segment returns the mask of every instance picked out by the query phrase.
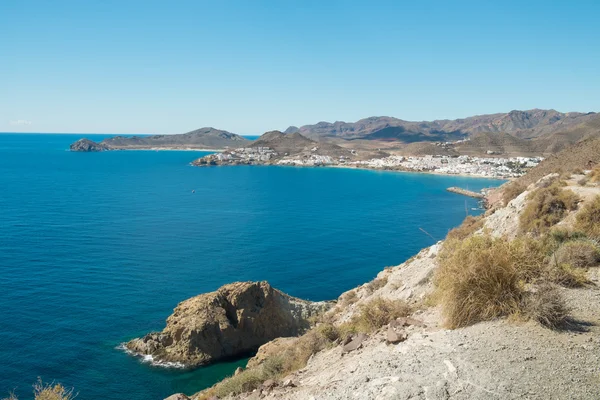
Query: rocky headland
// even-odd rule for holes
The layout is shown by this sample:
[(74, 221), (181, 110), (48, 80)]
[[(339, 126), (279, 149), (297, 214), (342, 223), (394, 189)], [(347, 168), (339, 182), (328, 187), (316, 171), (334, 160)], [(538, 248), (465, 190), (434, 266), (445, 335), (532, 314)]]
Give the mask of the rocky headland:
[(172, 315), (168, 317), (166, 327), (160, 332), (150, 333), (143, 337), (131, 340), (125, 345), (129, 351), (139, 356), (151, 356), (155, 363), (169, 363), (189, 367), (194, 367), (237, 356), (244, 355), (257, 350), (260, 346), (273, 339), (286, 336), (297, 336), (310, 328), (309, 319), (327, 310), (332, 304), (325, 302), (312, 302), (294, 298), (272, 287), (266, 282), (237, 282), (222, 286), (217, 291), (200, 295), (184, 301), (177, 306)]
[(117, 150), (152, 150), (156, 149), (161, 150), (216, 150), (246, 146), (250, 141), (242, 136), (225, 131), (207, 127), (182, 134), (166, 135), (136, 136), (127, 137), (123, 136), (118, 136), (107, 138), (98, 143), (87, 139), (81, 139), (71, 145), (69, 150), (85, 152), (92, 151)]

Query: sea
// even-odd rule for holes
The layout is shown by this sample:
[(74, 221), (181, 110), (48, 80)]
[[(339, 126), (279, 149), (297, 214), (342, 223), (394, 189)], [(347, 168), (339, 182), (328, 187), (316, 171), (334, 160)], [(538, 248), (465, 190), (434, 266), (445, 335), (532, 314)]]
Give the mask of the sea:
[(193, 370), (160, 367), (127, 354), (118, 347), (127, 340), (164, 328), (165, 320), (179, 302), (233, 281), (264, 280), (291, 295), (312, 300), (335, 299), (343, 292), (373, 279), (384, 267), (400, 264), (423, 248), (440, 240), (468, 214), (480, 214), (476, 200), (445, 191), (450, 185), (476, 190), (500, 185), (503, 181), (464, 177), (335, 168), (277, 167), (273, 166), (193, 167), (189, 162), (207, 153), (188, 151), (116, 151), (96, 153), (68, 152), (69, 144), (83, 136), (99, 141), (107, 135), (34, 134), (0, 134), (0, 398), (11, 390), (22, 399), (31, 398), (32, 385), (39, 378), (73, 387), (81, 399), (161, 399), (177, 391), (191, 394), (213, 384), (246, 363), (247, 359), (233, 360)]

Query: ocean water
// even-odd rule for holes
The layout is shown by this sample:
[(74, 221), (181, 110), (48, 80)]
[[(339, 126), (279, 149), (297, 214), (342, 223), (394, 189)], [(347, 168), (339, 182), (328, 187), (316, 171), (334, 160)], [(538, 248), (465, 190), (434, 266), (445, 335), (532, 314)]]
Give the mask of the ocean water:
[(195, 168), (188, 163), (203, 153), (178, 151), (123, 151), (99, 153), (68, 153), (68, 145), (80, 136), (68, 135), (0, 135), (0, 396), (12, 390), (27, 399), (37, 377), (75, 387), (81, 399), (159, 399), (178, 391), (192, 393), (210, 385), (245, 363), (245, 359), (190, 371), (154, 367), (117, 349), (119, 343), (163, 327), (165, 320), (179, 301), (236, 280), (266, 280), (289, 294), (313, 300), (333, 299), (344, 291), (370, 280), (385, 266), (397, 265), (435, 241), (418, 228), (439, 240), (477, 206), (475, 200), (446, 192), (449, 185), (475, 189), (501, 184), (495, 180), (331, 168), (241, 167)]

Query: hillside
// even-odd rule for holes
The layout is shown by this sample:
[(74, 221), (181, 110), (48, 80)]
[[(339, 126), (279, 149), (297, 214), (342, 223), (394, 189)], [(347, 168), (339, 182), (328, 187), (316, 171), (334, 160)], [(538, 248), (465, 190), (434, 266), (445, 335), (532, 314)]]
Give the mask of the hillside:
[[(97, 144), (97, 149), (104, 150), (133, 149), (220, 149), (228, 147), (242, 147), (247, 145), (250, 141), (242, 136), (225, 131), (206, 127), (182, 134), (167, 135), (135, 136), (129, 137), (119, 136), (108, 138)], [(86, 139), (85, 146), (80, 145), (71, 147), (72, 151), (91, 151), (85, 149), (90, 148), (89, 144), (93, 142)]]
[(588, 121), (596, 117), (595, 113), (563, 113), (553, 110), (544, 110), (534, 109), (525, 111), (516, 110), (506, 113), (474, 116), (462, 119), (450, 120), (420, 121), (407, 121), (391, 117), (373, 117), (362, 119), (353, 123), (338, 121), (333, 123), (322, 122), (312, 125), (305, 125), (299, 128), (289, 127), (285, 133), (299, 132), (305, 136), (313, 138), (326, 137), (339, 137), (347, 139), (364, 138), (375, 140), (397, 140), (406, 143), (421, 141), (449, 141), (461, 139), (472, 134), (485, 132), (500, 133), (507, 133), (519, 138), (532, 138), (544, 135), (548, 135)]

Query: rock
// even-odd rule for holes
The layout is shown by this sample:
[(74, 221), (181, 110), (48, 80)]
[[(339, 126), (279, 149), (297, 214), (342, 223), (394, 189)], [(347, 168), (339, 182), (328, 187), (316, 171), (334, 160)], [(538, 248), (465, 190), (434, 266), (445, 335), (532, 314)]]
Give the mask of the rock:
[(426, 327), (426, 326), (422, 321), (409, 317), (401, 317), (396, 319), (396, 320), (392, 322), (392, 326), (397, 327), (409, 326)]
[(184, 301), (177, 306), (172, 315), (168, 317), (165, 329), (161, 332), (150, 333), (142, 338), (133, 339), (125, 346), (136, 355), (152, 355), (156, 362), (177, 362), (189, 367), (195, 367), (231, 357), (255, 351), (262, 345), (278, 337), (297, 336), (310, 327), (309, 318), (314, 315), (326, 311), (332, 303), (324, 302), (311, 302), (291, 297), (273, 288), (266, 282), (237, 282), (223, 286), (214, 292), (200, 295)]
[(106, 144), (102, 143), (98, 143), (88, 139), (83, 138), (77, 141), (70, 145), (70, 151), (79, 152), (97, 152), (111, 149)]
[(243, 369), (241, 367), (237, 367), (234, 373), (234, 376), (238, 375), (243, 372)]
[(270, 390), (277, 386), (277, 381), (276, 383), (273, 379), (269, 379), (264, 382), (263, 381), (262, 387), (265, 389)]
[(180, 393), (176, 393), (178, 394), (174, 394), (164, 399), (165, 400), (190, 400), (190, 398), (184, 394)]
[(362, 344), (367, 338), (366, 334), (361, 333), (357, 335), (351, 340), (351, 341), (343, 346), (342, 353), (347, 353), (356, 350), (361, 347)]
[(281, 386), (284, 387), (296, 387), (296, 384), (291, 380), (293, 379), (288, 379), (284, 380)]
[(403, 341), (407, 339), (407, 335), (403, 332), (399, 333), (395, 331), (391, 324), (388, 327), (386, 336), (386, 340), (388, 343), (395, 344)]

